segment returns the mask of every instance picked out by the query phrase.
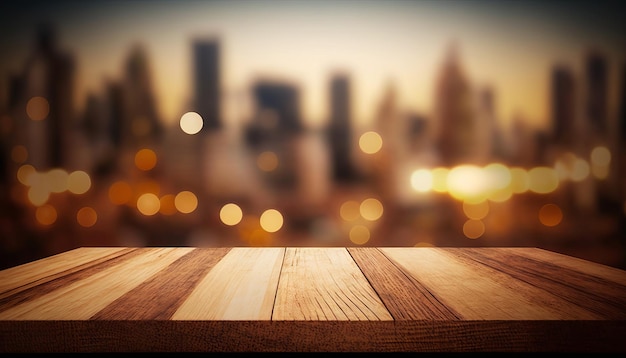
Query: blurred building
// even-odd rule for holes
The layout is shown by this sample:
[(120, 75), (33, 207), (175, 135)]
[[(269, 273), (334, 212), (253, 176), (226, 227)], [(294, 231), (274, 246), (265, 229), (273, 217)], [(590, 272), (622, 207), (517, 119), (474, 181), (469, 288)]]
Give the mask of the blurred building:
[(352, 154), (353, 143), (352, 108), (351, 89), (349, 77), (344, 74), (337, 74), (332, 77), (330, 81), (330, 94), (329, 98), (330, 106), (330, 117), (329, 124), (327, 129), (328, 143), (330, 147), (333, 179), (342, 182), (354, 180), (356, 175), (353, 160), (353, 152)]
[(202, 129), (203, 132), (214, 130), (222, 127), (221, 118), (221, 80), (220, 47), (219, 42), (215, 39), (209, 39), (205, 40), (196, 40), (193, 44), (193, 81), (194, 91), (193, 110), (199, 114), (203, 119), (204, 123)]
[(56, 167), (69, 167), (72, 159), (73, 152), (71, 135), (75, 134), (75, 110), (74, 106), (75, 76), (75, 68), (74, 59), (72, 55), (60, 49), (57, 40), (55, 29), (48, 25), (41, 25), (38, 30), (35, 46), (33, 50), (25, 61), (22, 72), (13, 77), (9, 92), (9, 114), (13, 121), (12, 125), (14, 144), (20, 144), (26, 147), (29, 163), (40, 170)]
[(434, 94), (434, 117), (437, 134), (436, 149), (440, 157), (441, 164), (448, 166), (471, 163), (482, 163), (486, 161), (487, 148), (491, 143), (482, 139), (486, 130), (481, 117), (477, 115), (476, 97), (471, 85), (460, 63), (460, 55), (458, 49), (454, 43), (449, 49), (438, 77)]

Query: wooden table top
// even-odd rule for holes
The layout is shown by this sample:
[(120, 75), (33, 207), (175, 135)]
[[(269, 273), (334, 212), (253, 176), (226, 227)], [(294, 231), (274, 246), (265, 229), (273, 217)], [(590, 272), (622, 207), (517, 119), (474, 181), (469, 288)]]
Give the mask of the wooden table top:
[(331, 247), (202, 248), (182, 247), (84, 247), (0, 271), (0, 352), (145, 351), (464, 351), (626, 351), (626, 271), (537, 248), (479, 248)]

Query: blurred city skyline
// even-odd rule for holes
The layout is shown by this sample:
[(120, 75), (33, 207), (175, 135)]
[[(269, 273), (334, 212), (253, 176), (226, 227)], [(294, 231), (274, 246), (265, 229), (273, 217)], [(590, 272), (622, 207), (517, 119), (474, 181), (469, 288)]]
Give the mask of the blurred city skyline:
[(356, 1), (323, 2), (243, 1), (111, 1), (1, 4), (3, 12), (0, 72), (0, 248), (3, 267), (82, 246), (535, 246), (626, 268), (626, 57), (621, 7), (617, 2), (459, 1)]
[(618, 1), (546, 1), (357, 1), (308, 2), (304, 1), (77, 1), (4, 3), (1, 72), (17, 72), (32, 46), (37, 24), (46, 21), (54, 24), (60, 47), (72, 53), (76, 60), (76, 110), (83, 110), (89, 93), (103, 93), (107, 82), (123, 76), (123, 62), (135, 45), (143, 46), (149, 58), (157, 109), (165, 123), (174, 123), (185, 113), (192, 96), (192, 42), (197, 39), (216, 38), (221, 42), (223, 116), (227, 125), (238, 125), (251, 115), (249, 89), (257, 77), (274, 77), (292, 82), (300, 87), (303, 119), (307, 125), (320, 127), (328, 122), (326, 81), (336, 71), (348, 71), (355, 86), (353, 97), (355, 126), (364, 128), (373, 122), (377, 105), (388, 82), (396, 85), (398, 105), (406, 110), (428, 115), (432, 112), (437, 74), (450, 46), (456, 43), (465, 72), (476, 92), (486, 86), (498, 93), (495, 108), (497, 120), (507, 127), (518, 115), (534, 126), (545, 129), (550, 125), (549, 78), (552, 64), (559, 63), (581, 73), (583, 55), (592, 45), (604, 54), (609, 64), (609, 111), (614, 114), (618, 109), (619, 70), (626, 53), (626, 29), (619, 14), (622, 6)]

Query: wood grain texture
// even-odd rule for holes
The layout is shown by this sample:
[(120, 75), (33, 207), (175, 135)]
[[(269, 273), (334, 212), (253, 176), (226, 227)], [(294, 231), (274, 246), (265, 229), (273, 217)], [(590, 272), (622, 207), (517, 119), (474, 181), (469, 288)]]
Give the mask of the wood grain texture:
[(273, 320), (391, 320), (392, 317), (383, 304), (378, 296), (345, 248), (287, 248), (279, 282), (273, 316)]
[(275, 294), (284, 253), (284, 248), (233, 248), (206, 276), (197, 286), (186, 301), (173, 314), (172, 319), (179, 320), (269, 320), (271, 317)]
[(464, 319), (518, 320), (523, 319), (541, 320), (562, 319), (599, 319), (597, 315), (525, 282), (511, 279), (509, 275), (472, 260), (466, 260), (443, 248), (418, 248), (408, 251), (401, 248), (385, 248), (381, 250), (389, 257), (400, 264), (412, 275), (437, 295), (440, 300), (462, 315)]
[(405, 352), (529, 351), (536, 352), (626, 352), (626, 271), (535, 248), (428, 248), (374, 247), (326, 248), (265, 247), (202, 248), (180, 247), (176, 248), (81, 248), (0, 272), (0, 353), (23, 352), (341, 352)]
[(395, 320), (415, 320), (422, 319), (445, 320), (459, 320), (459, 315), (450, 308), (441, 303), (426, 287), (391, 261), (377, 249), (363, 248), (348, 248), (349, 252)]

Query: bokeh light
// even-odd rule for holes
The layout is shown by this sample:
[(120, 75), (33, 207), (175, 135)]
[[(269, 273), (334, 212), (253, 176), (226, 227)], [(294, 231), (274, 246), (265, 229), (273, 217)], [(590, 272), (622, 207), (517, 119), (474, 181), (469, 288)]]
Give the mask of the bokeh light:
[(382, 203), (378, 199), (372, 198), (367, 198), (361, 202), (359, 209), (361, 216), (365, 219), (371, 221), (375, 221), (379, 219), (383, 214), (384, 209)]
[(276, 153), (269, 151), (263, 151), (257, 158), (257, 165), (262, 171), (269, 172), (274, 171), (278, 167), (279, 163)]
[(125, 181), (120, 180), (115, 182), (109, 187), (108, 196), (111, 203), (118, 205), (122, 205), (126, 204), (130, 202), (133, 196), (133, 192), (131, 186)]
[(89, 175), (85, 172), (81, 170), (77, 170), (79, 171), (74, 171), (69, 174), (67, 182), (67, 189), (71, 192), (75, 194), (83, 194), (89, 190), (91, 186), (91, 179)]
[(49, 102), (45, 97), (36, 96), (31, 98), (28, 102), (26, 106), (26, 112), (30, 119), (37, 121), (43, 120), (48, 116), (50, 108)]
[(418, 169), (413, 172), (411, 176), (411, 185), (413, 189), (419, 192), (425, 192), (430, 191), (433, 187), (433, 176), (430, 170), (424, 169)]
[(350, 229), (349, 236), (351, 242), (358, 245), (362, 245), (368, 242), (370, 238), (370, 230), (366, 227), (362, 225), (355, 225)]
[(346, 221), (354, 221), (358, 219), (360, 215), (360, 203), (354, 200), (349, 200), (341, 204), (339, 212), (342, 219)]
[(448, 168), (440, 167), (436, 167), (431, 172), (433, 179), (433, 183), (432, 187), (433, 191), (440, 193), (446, 193), (448, 190), (447, 179), (448, 181), (448, 175), (450, 171)]
[(165, 194), (167, 195), (163, 195), (160, 199), (160, 207), (159, 211), (161, 214), (169, 216), (170, 215), (174, 215), (177, 211), (175, 204), (175, 195), (171, 194)]
[(359, 139), (359, 146), (362, 151), (367, 154), (373, 154), (378, 152), (382, 148), (383, 142), (382, 138), (377, 132), (369, 131), (362, 134)]
[(488, 187), (488, 181), (481, 167), (473, 165), (459, 165), (450, 170), (447, 177), (447, 185), (448, 191), (455, 199), (471, 202), (479, 202), (485, 200)]
[(152, 150), (147, 148), (144, 148), (139, 150), (136, 154), (134, 159), (136, 167), (141, 170), (146, 171), (153, 169), (157, 163), (157, 157), (156, 153)]
[(52, 193), (61, 193), (68, 190), (68, 186), (69, 174), (64, 169), (56, 168), (49, 171), (46, 175), (47, 186)]
[(178, 211), (182, 213), (187, 214), (195, 211), (198, 205), (198, 201), (197, 197), (193, 192), (189, 191), (180, 191), (175, 197), (175, 205)]
[(36, 173), (36, 169), (31, 165), (29, 164), (25, 164), (21, 166), (18, 169), (16, 174), (18, 181), (24, 185), (30, 185), (30, 179), (31, 175)]
[(607, 147), (603, 146), (598, 146), (593, 149), (590, 156), (591, 161), (592, 165), (603, 166), (608, 166), (611, 161), (611, 152)]
[(28, 158), (28, 151), (25, 146), (21, 145), (16, 145), (12, 148), (11, 153), (11, 159), (16, 163), (24, 163)]
[(485, 232), (485, 228), (484, 223), (480, 220), (469, 219), (464, 223), (463, 228), (463, 232), (466, 237), (470, 239), (476, 239), (482, 236)]
[(187, 134), (192, 135), (198, 133), (202, 129), (203, 125), (203, 119), (198, 113), (194, 112), (187, 112), (181, 116), (180, 123), (180, 128)]
[(50, 196), (50, 192), (43, 186), (32, 186), (28, 189), (27, 196), (30, 202), (35, 206), (40, 206), (46, 203)]
[(528, 176), (529, 190), (536, 193), (542, 194), (546, 194), (554, 191), (558, 188), (559, 182), (559, 177), (556, 170), (552, 168), (548, 167), (534, 167), (528, 171)]
[(89, 228), (93, 226), (97, 223), (98, 216), (95, 210), (91, 207), (82, 207), (77, 213), (76, 218), (78, 223), (83, 227)]
[(471, 203), (463, 202), (463, 210), (466, 216), (470, 219), (476, 220), (480, 220), (484, 218), (488, 215), (489, 211), (489, 203), (485, 201), (478, 203)]
[(539, 220), (542, 224), (546, 226), (551, 227), (558, 225), (562, 221), (563, 217), (563, 213), (560, 207), (555, 204), (550, 203), (542, 206), (539, 211), (538, 216)]
[(260, 217), (260, 224), (263, 229), (264, 230), (271, 233), (275, 232), (281, 229), (283, 225), (283, 216), (278, 210), (274, 209), (268, 209), (263, 212)]
[(232, 226), (236, 225), (242, 221), (243, 215), (242, 209), (238, 205), (234, 203), (228, 203), (221, 207), (220, 214), (220, 219), (225, 225)]
[(150, 193), (145, 193), (140, 196), (137, 201), (136, 205), (139, 212), (146, 216), (150, 216), (154, 215), (159, 212), (160, 208), (160, 200), (156, 194)]
[(47, 204), (38, 207), (35, 212), (35, 216), (37, 221), (41, 224), (46, 226), (54, 224), (56, 221), (58, 216), (57, 211), (52, 205)]
[(527, 171), (525, 169), (517, 167), (513, 167), (515, 168), (510, 168), (511, 180), (510, 186), (513, 193), (516, 194), (526, 193), (529, 189), (529, 180)]

